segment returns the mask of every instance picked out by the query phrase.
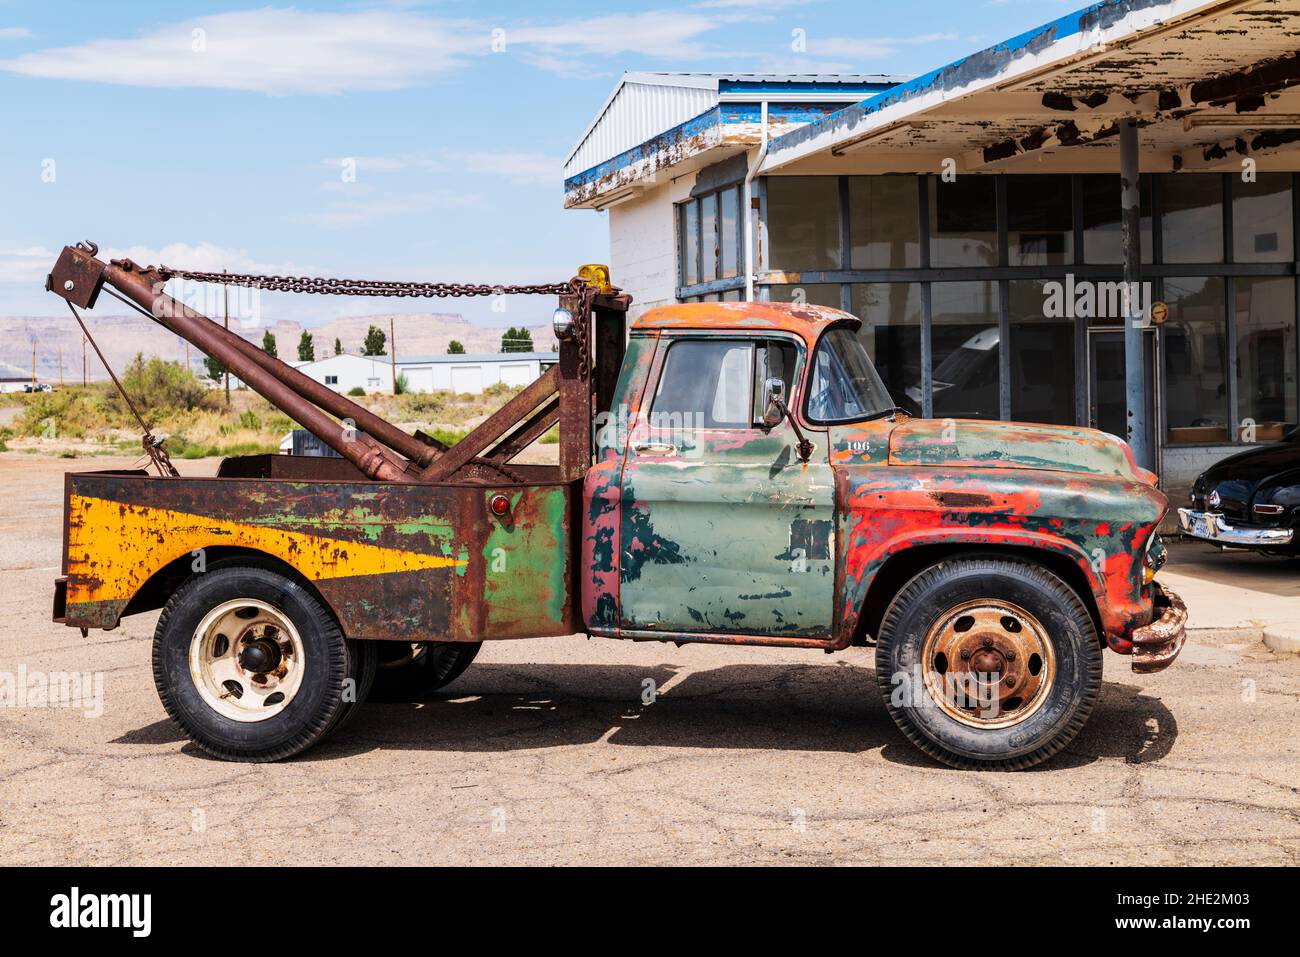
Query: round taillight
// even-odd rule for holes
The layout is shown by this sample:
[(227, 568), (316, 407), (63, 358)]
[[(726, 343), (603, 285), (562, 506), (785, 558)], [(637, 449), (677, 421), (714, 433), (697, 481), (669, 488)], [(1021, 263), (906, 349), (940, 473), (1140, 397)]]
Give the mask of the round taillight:
[(506, 515), (509, 511), (510, 507), (510, 502), (506, 495), (498, 493), (491, 498), (489, 503), (492, 513), (498, 517)]

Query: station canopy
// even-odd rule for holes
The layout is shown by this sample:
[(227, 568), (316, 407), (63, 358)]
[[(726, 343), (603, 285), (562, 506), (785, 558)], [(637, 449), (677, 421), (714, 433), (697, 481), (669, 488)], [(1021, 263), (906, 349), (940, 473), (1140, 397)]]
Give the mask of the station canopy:
[(1260, 169), (1300, 169), (1300, 0), (1105, 0), (918, 77), (773, 139), (761, 171), (772, 175), (943, 172), (1116, 172), (1119, 167), (1119, 123), (1130, 118), (1137, 122), (1143, 171), (1239, 170), (1247, 157)]

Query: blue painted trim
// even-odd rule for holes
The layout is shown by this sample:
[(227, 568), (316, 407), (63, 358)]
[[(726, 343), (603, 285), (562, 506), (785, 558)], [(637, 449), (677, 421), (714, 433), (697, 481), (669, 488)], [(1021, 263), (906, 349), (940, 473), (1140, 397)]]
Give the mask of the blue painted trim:
[[(726, 103), (713, 107), (667, 131), (594, 167), (566, 179), (563, 184), (566, 191), (580, 187), (649, 157), (673, 144), (700, 134), (711, 128), (748, 123), (761, 123), (761, 103)], [(769, 122), (812, 124), (842, 109), (843, 103), (769, 104)]]

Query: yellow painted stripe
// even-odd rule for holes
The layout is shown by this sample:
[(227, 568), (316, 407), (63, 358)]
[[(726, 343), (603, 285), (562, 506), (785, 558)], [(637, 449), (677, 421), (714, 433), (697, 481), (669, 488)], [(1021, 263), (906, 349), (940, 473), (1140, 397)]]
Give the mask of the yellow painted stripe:
[(69, 503), (69, 603), (130, 598), (155, 573), (166, 564), (197, 549), (218, 546), (250, 547), (280, 559), (312, 581), (351, 576), (385, 574), (465, 565), (468, 560), (385, 547), (248, 524), (184, 512), (122, 503), (100, 498), (73, 495)]

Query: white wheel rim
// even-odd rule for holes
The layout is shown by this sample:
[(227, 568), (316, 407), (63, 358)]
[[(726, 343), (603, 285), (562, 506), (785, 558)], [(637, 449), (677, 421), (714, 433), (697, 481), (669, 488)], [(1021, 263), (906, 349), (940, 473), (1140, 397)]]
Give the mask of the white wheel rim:
[(222, 716), (241, 722), (256, 722), (270, 719), (281, 712), (290, 704), (300, 687), (305, 664), (303, 643), (297, 629), (282, 611), (261, 600), (245, 598), (225, 602), (211, 609), (196, 627), (189, 648), (189, 666), (192, 680), (204, 702)]

